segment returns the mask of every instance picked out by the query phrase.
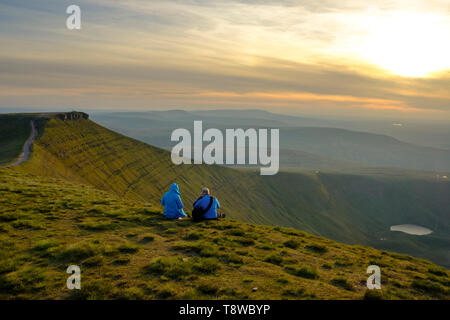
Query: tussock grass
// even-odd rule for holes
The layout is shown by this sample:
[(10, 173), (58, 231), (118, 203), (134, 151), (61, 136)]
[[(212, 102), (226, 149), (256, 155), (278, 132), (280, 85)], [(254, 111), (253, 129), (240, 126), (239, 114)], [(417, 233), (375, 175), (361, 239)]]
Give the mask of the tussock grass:
[(285, 267), (286, 271), (287, 271), (296, 276), (308, 279), (312, 279), (314, 280), (319, 278), (319, 276), (316, 270), (311, 268), (305, 267), (298, 268), (289, 266), (290, 267)]
[(197, 286), (197, 288), (200, 292), (205, 294), (208, 295), (216, 295), (220, 288), (216, 284), (209, 282), (204, 282), (206, 281), (202, 282)]
[(135, 244), (126, 242), (122, 244), (117, 248), (119, 252), (124, 253), (135, 253), (139, 251), (139, 246)]
[(422, 291), (431, 294), (443, 295), (448, 294), (449, 289), (438, 283), (432, 281), (426, 280), (417, 279), (412, 282), (411, 287)]
[(113, 230), (117, 228), (118, 227), (116, 223), (114, 223), (103, 221), (99, 221), (97, 222), (84, 222), (79, 224), (79, 227), (86, 230), (93, 231), (100, 231)]
[[(446, 270), (423, 260), (394, 255), (369, 248), (362, 250), (291, 229), (251, 225), (229, 219), (196, 223), (189, 221), (166, 221), (159, 210), (130, 200), (125, 201), (86, 185), (72, 184), (55, 179), (29, 175), (9, 169), (0, 169), (0, 182), (9, 186), (0, 190), (0, 227), (7, 232), (0, 232), (0, 299), (212, 299), (366, 299), (373, 298), (360, 283), (366, 276), (367, 264), (373, 260), (387, 266), (382, 269), (383, 288), (382, 299), (437, 299), (448, 298), (449, 278)], [(82, 291), (70, 291), (65, 288), (67, 266), (80, 265), (82, 273)], [(89, 228), (90, 224), (113, 224), (115, 228)], [(33, 228), (12, 224), (24, 221), (42, 228)], [(326, 247), (327, 251), (323, 253), (308, 249)], [(25, 200), (33, 193), (33, 201)], [(333, 280), (345, 278), (345, 283)], [(254, 293), (252, 287), (259, 287)]]
[(430, 268), (429, 270), (428, 268), (428, 273), (430, 273), (434, 275), (447, 277), (447, 273), (444, 269), (440, 268)]
[(155, 240), (155, 235), (153, 234), (147, 233), (143, 235), (142, 236), (142, 237), (140, 241), (140, 243), (145, 243), (143, 244), (151, 242)]
[(102, 253), (103, 249), (99, 244), (89, 241), (83, 241), (70, 245), (63, 249), (58, 258), (59, 259), (65, 261), (79, 261), (96, 255)]
[(263, 260), (266, 262), (271, 263), (277, 265), (281, 265), (283, 261), (283, 260), (280, 256), (276, 255), (270, 255)]
[(59, 245), (59, 242), (58, 242), (54, 240), (43, 240), (39, 241), (34, 245), (32, 249), (34, 250), (41, 251), (46, 251), (51, 248)]
[(88, 258), (82, 262), (82, 266), (93, 267), (102, 266), (104, 263), (104, 257), (99, 255), (97, 256), (95, 256)]
[(347, 290), (351, 290), (350, 291), (354, 289), (351, 283), (344, 277), (338, 277), (333, 279), (332, 278), (331, 283), (335, 286), (340, 287)]
[(308, 245), (304, 248), (310, 251), (322, 254), (327, 252), (328, 250), (325, 246), (321, 245)]
[(364, 300), (383, 300), (383, 294), (381, 290), (371, 290), (367, 289), (364, 295)]
[(289, 239), (291, 240), (286, 241), (283, 243), (285, 247), (293, 249), (297, 249), (300, 245), (299, 241), (298, 241), (294, 239)]
[(202, 238), (202, 235), (198, 232), (191, 232), (189, 233), (185, 236), (182, 238), (185, 240), (191, 240), (193, 241), (198, 240)]

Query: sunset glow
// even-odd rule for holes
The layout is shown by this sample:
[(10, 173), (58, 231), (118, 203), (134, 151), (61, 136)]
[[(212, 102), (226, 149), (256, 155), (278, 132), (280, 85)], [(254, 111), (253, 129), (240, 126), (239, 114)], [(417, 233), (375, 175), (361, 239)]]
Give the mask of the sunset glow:
[(433, 75), (433, 73), (450, 69), (450, 23), (443, 16), (426, 14), (402, 12), (396, 12), (383, 17), (371, 20), (369, 33), (363, 44), (361, 52), (363, 57), (369, 61), (395, 74), (407, 77), (428, 77)]
[(248, 2), (235, 0), (185, 1), (139, 0), (119, 1), (99, 0), (78, 2), (82, 12), (82, 30), (68, 30), (65, 25), (67, 4), (59, 1), (11, 1), (0, 2), (0, 106), (48, 106), (53, 108), (78, 106), (88, 109), (95, 109), (243, 108), (262, 108), (300, 114), (383, 116), (410, 116), (450, 118), (450, 17), (448, 1), (434, 0), (357, 1), (261, 0)]

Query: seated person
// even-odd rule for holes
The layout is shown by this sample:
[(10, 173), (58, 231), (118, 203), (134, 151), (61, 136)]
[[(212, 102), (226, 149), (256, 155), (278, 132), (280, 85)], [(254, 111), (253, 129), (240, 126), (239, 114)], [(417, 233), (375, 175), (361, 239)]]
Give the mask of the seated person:
[(164, 206), (164, 217), (171, 219), (181, 219), (187, 216), (183, 210), (183, 204), (180, 197), (179, 186), (174, 182), (171, 186), (169, 191), (164, 194), (161, 201), (161, 205)]
[(213, 197), (210, 194), (210, 190), (206, 187), (202, 189), (202, 192), (199, 198), (194, 202), (193, 206), (194, 208), (198, 206), (205, 210), (208, 208), (210, 201), (211, 197), (213, 198), (213, 201), (211, 206), (209, 210), (204, 214), (203, 218), (206, 219), (213, 219), (224, 218), (226, 214), (222, 213), (222, 212), (220, 208), (220, 204), (217, 198)]

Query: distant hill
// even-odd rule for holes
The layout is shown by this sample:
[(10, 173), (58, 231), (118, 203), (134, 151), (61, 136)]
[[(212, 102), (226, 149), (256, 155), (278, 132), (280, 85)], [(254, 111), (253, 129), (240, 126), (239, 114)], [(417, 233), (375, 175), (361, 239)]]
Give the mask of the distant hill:
[(300, 150), (324, 157), (359, 163), (367, 165), (404, 168), (435, 171), (450, 171), (450, 151), (436, 148), (419, 146), (403, 142), (388, 136), (362, 132), (358, 132), (341, 129), (331, 128), (304, 127), (302, 128), (285, 128), (280, 131), (280, 148)]
[[(57, 179), (22, 173), (12, 169), (0, 169), (0, 299), (448, 299), (450, 282), (448, 271), (425, 260), (360, 246), (348, 246), (292, 229), (254, 225), (232, 220), (200, 222), (165, 220), (158, 208), (141, 203), (124, 199), (86, 185), (70, 183)], [(382, 291), (366, 289), (367, 267), (374, 264), (380, 266)], [(81, 267), (81, 290), (67, 290), (65, 284), (68, 276), (66, 268), (74, 264)]]
[[(223, 110), (193, 111), (174, 110), (167, 111), (100, 113), (94, 115), (93, 119), (103, 125), (121, 133), (162, 148), (169, 149), (175, 144), (169, 138), (173, 130), (180, 128), (193, 129), (193, 120), (202, 120), (204, 128), (216, 128), (220, 129), (231, 128), (280, 128), (280, 156), (282, 168), (293, 168), (293, 164), (299, 169), (330, 169), (347, 171), (349, 165), (359, 168), (368, 166), (401, 168), (443, 172), (450, 172), (450, 150), (424, 146), (404, 142), (384, 134), (376, 134), (368, 132), (329, 127), (328, 123), (322, 120), (275, 114), (258, 110)], [(310, 162), (311, 156), (315, 156), (319, 165)], [(363, 123), (356, 127), (364, 128)], [(406, 134), (398, 134), (406, 138)]]
[[(229, 216), (242, 221), (260, 224), (292, 227), (336, 240), (352, 244), (361, 244), (403, 252), (428, 259), (449, 267), (449, 230), (450, 182), (438, 181), (410, 175), (391, 176), (325, 173), (290, 173), (282, 172), (272, 177), (262, 177), (258, 173), (238, 170), (217, 166), (195, 165), (176, 166), (172, 164), (169, 152), (156, 148), (106, 129), (87, 119), (65, 121), (57, 117), (50, 115), (40, 117), (46, 121), (40, 124), (40, 138), (36, 141), (31, 159), (13, 170), (62, 179), (74, 183), (88, 184), (126, 199), (159, 206), (159, 199), (173, 181), (180, 184), (183, 200), (188, 211), (202, 186), (209, 186), (220, 201)], [(392, 224), (419, 224), (433, 230), (432, 235), (419, 237), (392, 234), (387, 232)]]

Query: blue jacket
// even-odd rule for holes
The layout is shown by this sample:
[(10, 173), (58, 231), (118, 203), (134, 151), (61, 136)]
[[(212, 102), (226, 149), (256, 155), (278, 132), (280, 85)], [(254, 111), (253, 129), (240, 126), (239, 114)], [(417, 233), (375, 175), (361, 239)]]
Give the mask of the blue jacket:
[(175, 183), (171, 185), (169, 192), (165, 193), (161, 200), (161, 205), (164, 206), (164, 216), (167, 218), (173, 219), (185, 217), (186, 215), (183, 210), (183, 204), (180, 197), (179, 186)]
[[(205, 213), (204, 218), (207, 219), (217, 219), (218, 215), (217, 214), (217, 209), (220, 208), (220, 204), (216, 197), (214, 200), (210, 209)], [(210, 202), (210, 195), (206, 195), (194, 201), (194, 207), (199, 206), (205, 210), (208, 206)]]

